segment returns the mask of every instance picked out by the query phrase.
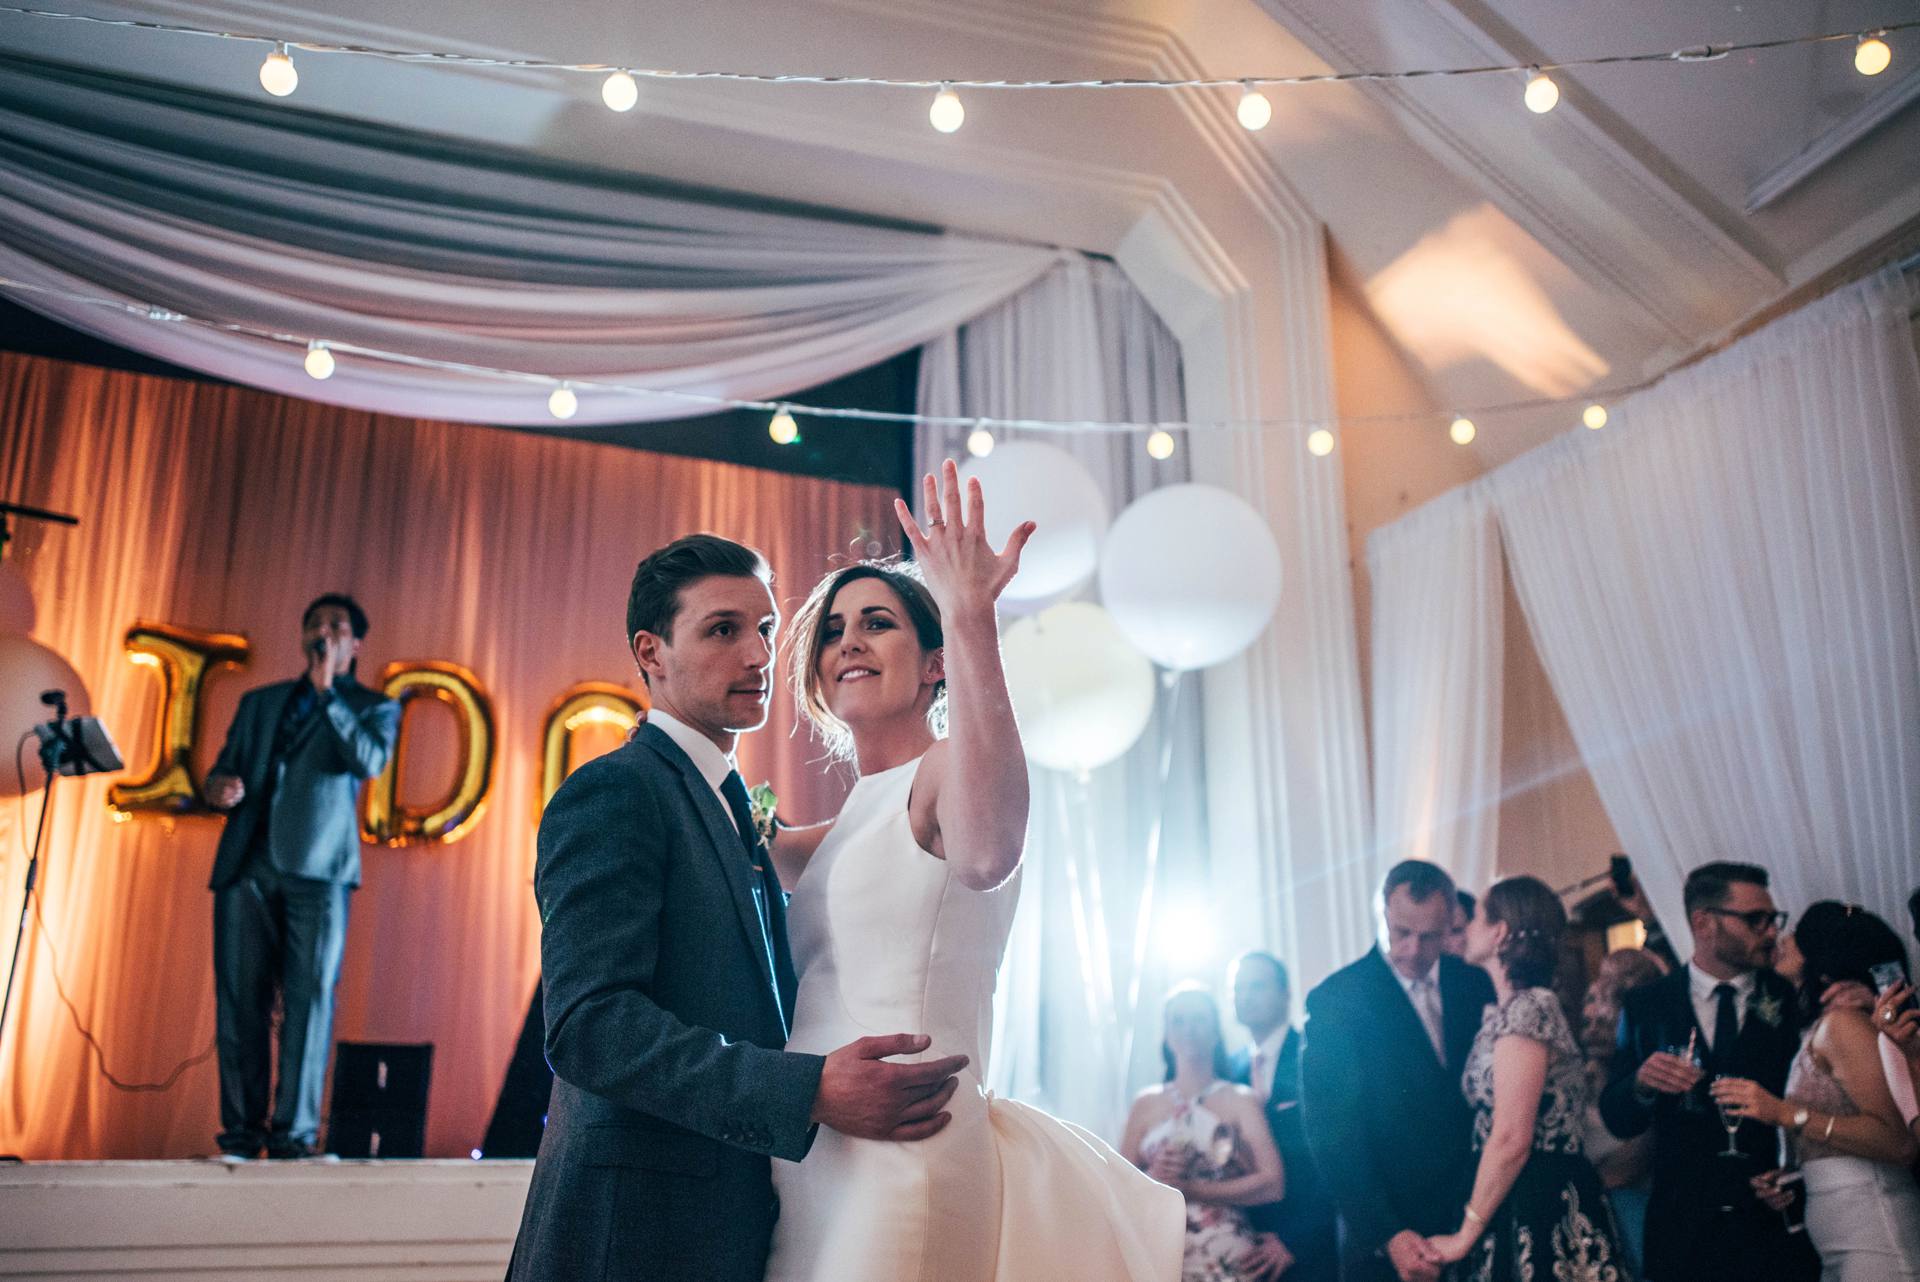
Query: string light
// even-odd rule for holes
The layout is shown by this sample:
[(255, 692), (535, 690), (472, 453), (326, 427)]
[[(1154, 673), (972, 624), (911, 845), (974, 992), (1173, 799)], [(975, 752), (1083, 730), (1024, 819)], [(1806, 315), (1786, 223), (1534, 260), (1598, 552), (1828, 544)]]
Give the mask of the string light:
[(288, 45), (283, 42), (276, 42), (273, 49), (264, 60), (259, 71), (259, 80), (263, 88), (270, 94), (277, 97), (286, 97), (294, 92), (298, 83), (298, 73), (292, 61)]
[(578, 410), (578, 398), (570, 383), (564, 382), (551, 392), (548, 398), (548, 410), (555, 418), (564, 420), (572, 418)]
[(613, 111), (623, 113), (632, 109), (638, 101), (638, 88), (634, 77), (624, 69), (614, 71), (604, 81), (601, 88), (601, 94), (604, 104)]
[(1472, 421), (1464, 416), (1453, 418), (1449, 428), (1449, 435), (1455, 444), (1465, 446), (1473, 441), (1477, 433), (1476, 427)]
[(965, 109), (959, 97), (950, 86), (943, 85), (935, 97), (929, 109), (929, 121), (935, 129), (946, 134), (952, 134), (962, 127), (965, 117)]
[(1260, 131), (1270, 122), (1273, 114), (1270, 101), (1262, 93), (1250, 86), (1245, 87), (1236, 108), (1236, 115), (1240, 124), (1249, 131)]
[(791, 445), (800, 439), (799, 429), (793, 415), (786, 407), (782, 406), (771, 418), (768, 428), (768, 434), (774, 443), (782, 446)]
[[(1701, 45), (1663, 51), (1581, 57), (1534, 64), (1490, 64), (1466, 66), (1181, 79), (1127, 78), (1085, 79), (913, 79), (860, 75), (826, 75), (628, 67), (625, 73), (637, 79), (711, 81), (783, 85), (863, 86), (913, 89), (1156, 90), (1241, 88), (1506, 75), (1522, 72), (1544, 73), (1568, 69), (1637, 64), (1686, 64), (1721, 60), (1733, 54), (1842, 41), (1884, 45), (1886, 35), (1920, 27), (1919, 19), (1869, 29)], [(407, 63), (587, 74), (606, 77), (607, 65), (524, 58), (505, 58), (445, 51), (299, 41), (304, 53), (360, 56)], [(168, 34), (272, 44), (283, 50), (286, 44), (268, 35), (0, 4), (0, 12), (48, 20), (64, 20)]]
[(1307, 438), (1307, 447), (1310, 453), (1317, 457), (1325, 457), (1333, 451), (1335, 443), (1333, 432), (1323, 427), (1314, 430)]
[(325, 344), (319, 340), (314, 340), (309, 345), (304, 361), (304, 369), (312, 378), (323, 381), (331, 377), (336, 367), (335, 358)]
[(1598, 430), (1606, 426), (1609, 416), (1607, 409), (1601, 404), (1596, 403), (1588, 405), (1582, 414), (1582, 421), (1585, 427), (1592, 430)]
[[(924, 414), (915, 412), (753, 400), (697, 391), (608, 380), (568, 381), (549, 396), (549, 408), (578, 404), (573, 388), (583, 386), (614, 394), (683, 403), (700, 411), (787, 412), (816, 418), (973, 431), (996, 429), (1082, 435), (1130, 435), (1157, 431), (1297, 431), (1321, 418), (1271, 417), (1238, 419), (1102, 421)], [(84, 306), (99, 307), (158, 323), (170, 323), (282, 345), (296, 345), (303, 353), (318, 345), (370, 361), (511, 383), (553, 387), (552, 374), (441, 359), (274, 330), (248, 324), (195, 317), (154, 304), (87, 293), (0, 275), (0, 291), (58, 298)], [(1567, 398), (1536, 398), (1485, 405), (1473, 410), (1480, 414), (1522, 413), (1568, 407)], [(1342, 417), (1343, 423), (1432, 423), (1432, 412), (1408, 411)], [(1654, 385), (1670, 369), (1631, 385), (1609, 389), (1609, 396), (1624, 397)], [(1333, 447), (1333, 434), (1327, 431), (1328, 451)]]
[(983, 458), (991, 453), (995, 445), (995, 440), (991, 432), (983, 427), (977, 427), (967, 437), (967, 448), (971, 456)]
[(1175, 441), (1170, 432), (1159, 428), (1148, 435), (1145, 448), (1150, 457), (1156, 460), (1163, 461), (1170, 458), (1175, 451)]
[(1855, 69), (1863, 76), (1876, 76), (1885, 71), (1891, 63), (1892, 56), (1890, 46), (1877, 35), (1861, 36), (1855, 50), (1854, 61)]
[(1550, 77), (1542, 73), (1535, 73), (1529, 77), (1523, 96), (1525, 104), (1529, 110), (1536, 114), (1544, 114), (1550, 111), (1557, 105), (1560, 96), (1558, 87)]

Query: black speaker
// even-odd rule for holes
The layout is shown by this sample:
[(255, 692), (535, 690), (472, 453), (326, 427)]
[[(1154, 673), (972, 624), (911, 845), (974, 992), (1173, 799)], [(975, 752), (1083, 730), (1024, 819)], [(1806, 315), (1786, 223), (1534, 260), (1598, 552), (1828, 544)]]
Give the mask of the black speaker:
[(530, 1005), (490, 1122), (476, 1157), (515, 1158), (536, 1156), (544, 1128), (553, 1079), (543, 1051), (544, 1023), (542, 987), (536, 980)]
[(433, 1046), (342, 1042), (336, 1047), (327, 1150), (344, 1158), (417, 1158), (423, 1156)]

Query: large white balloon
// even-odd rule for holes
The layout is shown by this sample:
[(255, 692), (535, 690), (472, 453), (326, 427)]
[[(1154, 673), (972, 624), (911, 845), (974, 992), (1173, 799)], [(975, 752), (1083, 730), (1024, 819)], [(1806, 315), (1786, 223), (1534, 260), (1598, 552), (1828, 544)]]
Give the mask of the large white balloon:
[[(0, 745), (7, 757), (0, 767), (0, 797), (14, 797), (22, 792), (13, 754), (15, 746), (35, 725), (52, 719), (52, 710), (40, 702), (41, 692), (57, 689), (65, 691), (70, 716), (86, 715), (90, 708), (89, 696), (77, 673), (55, 652), (23, 636), (0, 636)], [(21, 754), (27, 792), (37, 791), (46, 781), (38, 756), (37, 740), (29, 739)]]
[(1101, 605), (1070, 601), (1011, 624), (1002, 641), (1003, 663), (1028, 758), (1049, 768), (1081, 774), (1118, 758), (1130, 749), (1146, 729), (1155, 701), (1155, 677), (1150, 663), (1130, 645)]
[(0, 560), (0, 635), (25, 635), (32, 631), (36, 615), (35, 605), (29, 586), (12, 560)]
[(1101, 543), (1110, 522), (1110, 508), (1095, 479), (1077, 459), (1058, 447), (1037, 442), (1015, 441), (999, 444), (985, 457), (968, 458), (959, 469), (963, 485), (969, 477), (978, 477), (984, 492), (988, 541), (998, 550), (1016, 526), (1031, 519), (1038, 529), (1023, 552), (1020, 571), (1004, 590), (1002, 599), (1012, 605), (1056, 596), (1081, 584), (1096, 571)]
[(1100, 586), (1102, 600), (1126, 638), (1158, 664), (1174, 670), (1196, 670), (1230, 659), (1249, 646), (1269, 623), (1278, 602), (1282, 575), (1279, 551), (1268, 525), (1250, 505), (1227, 490), (1202, 484), (1181, 484), (1154, 490), (1129, 506), (1112, 526), (1101, 557)]

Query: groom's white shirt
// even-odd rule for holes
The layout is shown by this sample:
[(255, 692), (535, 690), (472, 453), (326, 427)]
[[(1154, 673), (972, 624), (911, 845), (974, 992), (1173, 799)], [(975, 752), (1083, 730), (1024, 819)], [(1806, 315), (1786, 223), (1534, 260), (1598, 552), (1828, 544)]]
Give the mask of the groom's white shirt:
[(660, 709), (655, 708), (648, 711), (646, 721), (661, 730), (688, 756), (721, 804), (722, 812), (727, 815), (730, 825), (739, 830), (730, 809), (720, 791), (723, 780), (736, 769), (733, 761), (708, 738)]

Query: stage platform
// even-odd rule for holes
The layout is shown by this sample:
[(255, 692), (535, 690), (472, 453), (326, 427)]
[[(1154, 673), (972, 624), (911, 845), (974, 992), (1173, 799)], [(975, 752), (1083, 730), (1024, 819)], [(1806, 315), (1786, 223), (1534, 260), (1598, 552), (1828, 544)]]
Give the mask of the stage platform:
[(0, 1279), (166, 1280), (286, 1279), (290, 1282), (499, 1282), (504, 1276), (532, 1170), (532, 1161), (385, 1160), (328, 1162), (55, 1162), (0, 1165)]

